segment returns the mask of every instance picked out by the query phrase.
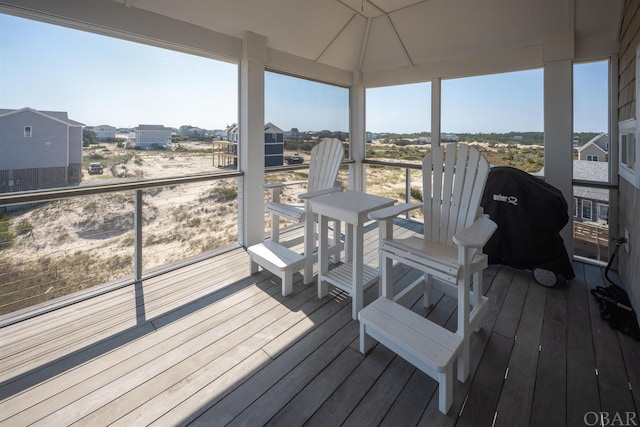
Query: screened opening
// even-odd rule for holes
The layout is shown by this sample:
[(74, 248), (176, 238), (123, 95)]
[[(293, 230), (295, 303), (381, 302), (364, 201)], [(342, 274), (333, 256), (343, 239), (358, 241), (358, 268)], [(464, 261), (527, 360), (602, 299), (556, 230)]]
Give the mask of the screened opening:
[(583, 183), (573, 186), (573, 195), (582, 208), (579, 212), (574, 211), (572, 220), (573, 224), (574, 252), (577, 256), (604, 262), (608, 261), (609, 235), (609, 211), (610, 189), (605, 186), (611, 182), (610, 165), (609, 103), (608, 99), (609, 87), (609, 61), (598, 61), (594, 62), (574, 64), (573, 71), (574, 87), (573, 136), (572, 140), (573, 154), (573, 179)]
[(447, 80), (442, 80), (442, 129), (455, 134), (460, 142), (465, 142), (476, 146), (492, 165), (514, 167), (536, 175), (543, 175), (544, 158), (543, 83), (543, 69), (531, 70)]

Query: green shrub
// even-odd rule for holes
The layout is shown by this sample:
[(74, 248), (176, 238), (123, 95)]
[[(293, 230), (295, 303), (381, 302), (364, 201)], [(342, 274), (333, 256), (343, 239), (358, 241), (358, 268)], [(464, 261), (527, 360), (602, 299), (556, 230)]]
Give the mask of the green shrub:
[(194, 217), (187, 219), (187, 221), (185, 223), (186, 226), (191, 228), (198, 227), (201, 225), (201, 219), (198, 217)]
[(21, 235), (29, 233), (33, 231), (34, 227), (33, 225), (28, 222), (28, 220), (24, 219), (20, 221), (20, 222), (16, 228), (17, 235)]
[(3, 214), (0, 218), (0, 250), (7, 249), (13, 245), (15, 236), (11, 231), (10, 233), (9, 227), (11, 223), (11, 218)]
[(86, 212), (96, 212), (98, 209), (98, 203), (95, 201), (89, 201), (83, 205), (83, 210)]
[(223, 187), (218, 190), (216, 194), (217, 194), (216, 200), (219, 202), (226, 202), (231, 201), (237, 199), (237, 194), (238, 196), (237, 189), (234, 187)]
[(422, 202), (423, 200), (423, 194), (420, 188), (415, 187), (411, 187), (410, 191), (411, 197)]

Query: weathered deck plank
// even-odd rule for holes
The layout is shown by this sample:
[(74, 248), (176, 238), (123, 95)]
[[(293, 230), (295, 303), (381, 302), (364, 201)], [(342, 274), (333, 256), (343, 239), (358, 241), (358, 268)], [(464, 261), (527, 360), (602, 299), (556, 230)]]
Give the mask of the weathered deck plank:
[(538, 350), (540, 345), (543, 326), (545, 303), (545, 293), (543, 289), (530, 281), (527, 285), (527, 291), (526, 298), (508, 366), (508, 373), (506, 373), (503, 388), (498, 406), (495, 426), (528, 425), (536, 383), (535, 373), (538, 366)]
[(572, 362), (567, 357), (567, 328), (566, 315), (567, 311), (566, 284), (558, 284), (557, 288), (551, 289), (545, 292), (547, 296), (545, 308), (543, 315), (544, 323), (541, 338), (539, 360), (535, 380), (536, 390), (533, 400), (530, 424), (534, 426), (547, 426), (552, 424), (557, 420), (566, 420), (567, 409), (567, 364)]
[[(629, 383), (618, 338), (618, 333), (601, 319), (599, 309), (594, 298), (589, 298), (589, 305), (592, 322), (591, 323), (593, 337), (595, 358), (600, 395), (601, 411), (610, 414), (623, 414), (630, 411), (636, 411), (631, 390), (629, 388)], [(591, 265), (584, 265), (587, 288), (592, 289), (598, 286), (606, 286), (601, 269)]]
[(584, 264), (574, 263), (574, 270), (577, 276), (567, 287), (567, 349), (566, 360), (571, 362), (567, 364), (567, 425), (579, 425), (584, 422), (584, 417), (587, 412), (599, 407), (599, 395), (592, 335), (590, 326), (591, 322), (589, 304), (589, 295), (585, 282)]
[[(248, 256), (240, 248), (222, 255), (146, 280), (141, 289), (125, 288), (0, 330), (0, 425), (123, 425), (342, 425), (419, 425), (424, 426), (497, 425), (582, 425), (586, 412), (638, 413), (640, 343), (613, 330), (603, 321), (588, 289), (604, 284), (601, 268), (576, 263), (576, 280), (547, 289), (536, 284), (528, 272), (492, 265), (483, 275), (490, 306), (481, 331), (472, 336), (471, 376), (464, 384), (454, 381), (454, 404), (447, 416), (438, 411), (437, 383), (378, 343), (366, 357), (357, 348), (358, 323), (351, 319), (351, 299), (338, 290), (319, 300), (315, 285), (303, 286), (301, 274), (294, 275), (294, 293), (287, 297), (280, 296), (280, 280), (267, 272), (248, 277)], [(411, 309), (452, 330), (456, 327), (455, 300), (439, 294), (433, 307), (424, 308), (420, 297)], [(377, 228), (369, 224), (365, 237), (365, 262), (377, 266)], [(405, 266), (394, 267), (396, 293), (421, 274)], [(409, 234), (420, 229), (419, 224), (396, 221), (397, 233)], [(365, 292), (365, 302), (376, 297), (374, 286)]]

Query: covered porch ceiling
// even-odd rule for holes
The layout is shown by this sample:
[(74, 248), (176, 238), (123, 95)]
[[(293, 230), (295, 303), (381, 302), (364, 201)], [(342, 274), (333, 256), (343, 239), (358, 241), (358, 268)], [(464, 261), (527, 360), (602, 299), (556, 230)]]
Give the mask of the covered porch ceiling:
[(581, 61), (607, 59), (618, 53), (624, 0), (263, 0), (62, 0), (54, 2), (46, 0), (0, 0), (0, 11), (165, 47), (170, 47), (224, 60), (239, 61), (243, 56), (243, 40), (250, 34), (265, 38), (266, 57), (261, 58), (268, 69), (345, 86), (360, 84), (370, 87), (427, 81), (434, 78), (454, 78), (539, 68), (555, 60)]
[[(558, 37), (573, 37), (575, 58), (589, 59), (617, 49), (624, 0), (322, 0), (113, 0), (128, 8), (143, 10), (198, 26), (238, 39), (248, 30), (266, 37), (268, 48), (321, 64), (352, 72), (372, 73), (400, 69), (427, 67), (434, 64), (474, 57), (486, 62), (495, 61), (495, 56), (535, 56), (525, 63), (542, 65)], [(486, 69), (499, 71), (498, 65)]]

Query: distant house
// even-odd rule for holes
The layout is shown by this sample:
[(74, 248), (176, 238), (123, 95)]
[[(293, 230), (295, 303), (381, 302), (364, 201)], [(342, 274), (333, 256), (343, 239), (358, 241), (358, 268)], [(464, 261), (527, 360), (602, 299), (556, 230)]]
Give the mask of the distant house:
[(31, 108), (23, 108), (18, 110), (0, 109), (0, 170), (0, 193), (61, 187), (80, 182), (82, 177), (82, 134), (83, 124), (69, 119), (66, 112), (38, 111)]
[(218, 139), (226, 139), (226, 131), (221, 129), (216, 129), (211, 131), (213, 138)]
[(576, 147), (577, 148), (579, 144), (579, 136), (574, 136), (572, 142), (573, 147)]
[(231, 142), (233, 142), (237, 145), (239, 138), (239, 129), (236, 123), (233, 124), (226, 127), (226, 139)]
[(459, 142), (459, 138), (457, 135), (453, 134), (441, 133), (441, 142), (455, 142), (455, 143)]
[(281, 166), (284, 162), (284, 131), (279, 128), (270, 122), (265, 124), (264, 131), (265, 153), (265, 167), (272, 166)]
[[(608, 224), (609, 214), (609, 190), (604, 188), (595, 188), (591, 187), (575, 186), (573, 189), (573, 198), (572, 205), (573, 219), (576, 221), (596, 222)], [(607, 162), (601, 161), (573, 160), (573, 178), (577, 180), (584, 180), (602, 182), (608, 182), (609, 178), (609, 166)]]
[(88, 129), (96, 133), (96, 136), (99, 141), (115, 140), (118, 129), (113, 126), (107, 125), (98, 125)]
[(181, 135), (188, 137), (204, 138), (206, 136), (207, 130), (201, 128), (188, 125), (184, 125), (180, 127), (179, 131)]
[[(265, 167), (272, 166), (280, 166), (284, 164), (284, 131), (270, 122), (265, 124), (264, 131), (265, 153)], [(230, 154), (237, 155), (238, 151), (239, 130), (237, 124), (232, 125), (227, 127), (226, 133), (227, 135), (227, 140), (233, 142), (234, 146), (228, 148)]]
[(368, 131), (365, 133), (366, 137), (366, 143), (371, 143), (372, 141), (377, 139), (377, 134)]
[(140, 125), (135, 128), (135, 144), (136, 148), (144, 150), (157, 149), (171, 149), (171, 139), (172, 129), (165, 127), (162, 125)]
[[(605, 188), (599, 188), (580, 186), (573, 186), (573, 195), (571, 207), (573, 220), (579, 222), (597, 222), (603, 224), (608, 224), (609, 212), (609, 190)], [(573, 160), (573, 180), (601, 182), (605, 183), (609, 181), (609, 166), (607, 162), (580, 160)], [(544, 176), (544, 166), (541, 170), (533, 175), (540, 176)]]
[(595, 137), (582, 146), (578, 148), (578, 156), (579, 160), (591, 161), (608, 162), (609, 140), (609, 136), (603, 133)]

